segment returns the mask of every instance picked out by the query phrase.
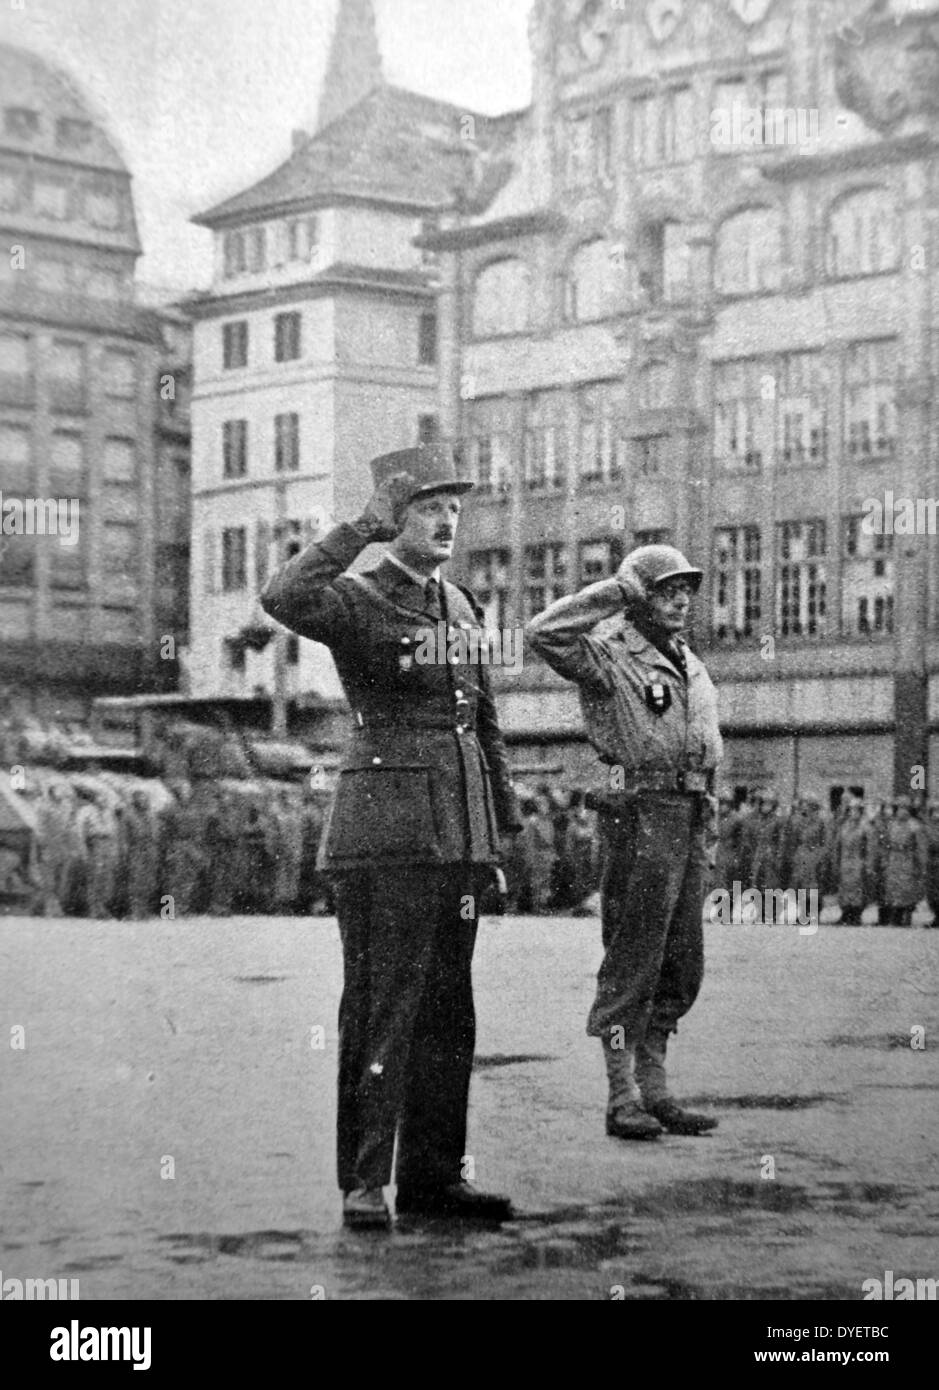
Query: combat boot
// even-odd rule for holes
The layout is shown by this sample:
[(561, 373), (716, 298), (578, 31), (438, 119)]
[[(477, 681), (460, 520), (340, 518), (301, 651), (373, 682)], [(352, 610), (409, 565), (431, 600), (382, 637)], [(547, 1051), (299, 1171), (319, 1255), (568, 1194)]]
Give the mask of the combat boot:
[(658, 1138), (662, 1131), (662, 1126), (642, 1109), (634, 1075), (634, 1056), (633, 1051), (612, 1046), (612, 1038), (604, 1036), (602, 1040), (605, 1064), (609, 1083), (609, 1097), (606, 1115), (606, 1133), (611, 1137), (629, 1140), (649, 1140)]

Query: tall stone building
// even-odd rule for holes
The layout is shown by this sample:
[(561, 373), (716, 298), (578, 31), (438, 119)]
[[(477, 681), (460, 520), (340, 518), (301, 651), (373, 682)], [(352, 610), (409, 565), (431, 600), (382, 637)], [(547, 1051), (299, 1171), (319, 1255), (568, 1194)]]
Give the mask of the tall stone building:
[[(129, 173), (111, 138), (70, 79), (30, 52), (0, 44), (0, 491), (0, 683), (20, 693), (38, 714), (83, 719), (91, 696), (173, 685), (177, 662), (161, 659), (159, 633), (176, 623), (181, 598), (177, 577), (164, 584), (158, 530), (159, 495), (160, 368), (166, 348), (160, 316), (135, 305), (133, 275), (139, 248)], [(71, 534), (47, 532), (71, 519)], [(177, 518), (178, 530), (188, 534), (188, 514)]]
[[(695, 638), (719, 684), (727, 744), (726, 781), (737, 789), (772, 784), (784, 797), (811, 790), (835, 801), (850, 786), (875, 796), (922, 785), (919, 769), (931, 762), (933, 789), (939, 792), (939, 577), (936, 538), (871, 530), (872, 499), (936, 497), (934, 388), (939, 362), (939, 7), (930, 0), (627, 0), (537, 0), (532, 13), (533, 102), (504, 143), (505, 160), (420, 244), (440, 257), (441, 425), (462, 442), (479, 486), (461, 534), (464, 574), (500, 625), (519, 623), (553, 599), (611, 571), (634, 543), (667, 537), (706, 570)], [(576, 780), (592, 773), (573, 691), (533, 661), (500, 679), (503, 721), (529, 763), (561, 763)]]
[(489, 130), (485, 119), (389, 85), (382, 78), (371, 0), (342, 0), (320, 106), (322, 125), (313, 135), (296, 132), (292, 155), (266, 178), (194, 219), (215, 235), (216, 265), (213, 286), (186, 306), (195, 319), (193, 423), (192, 688), (195, 695), (269, 695), (282, 722), (288, 706), (315, 709), (340, 695), (334, 668), (326, 649), (270, 629), (256, 599), (270, 569), (337, 518), (352, 516), (372, 490), (368, 462), (376, 454), (437, 438), (438, 356), (434, 254), (415, 246), (416, 237), (430, 229), (475, 169), (471, 138)]

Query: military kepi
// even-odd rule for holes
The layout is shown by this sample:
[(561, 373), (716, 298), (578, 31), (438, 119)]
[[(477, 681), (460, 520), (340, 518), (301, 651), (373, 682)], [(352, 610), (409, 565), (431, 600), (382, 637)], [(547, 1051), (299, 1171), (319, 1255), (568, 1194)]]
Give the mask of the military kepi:
[(379, 487), (390, 478), (399, 474), (407, 474), (413, 482), (413, 489), (409, 501), (442, 492), (467, 493), (473, 489), (474, 483), (458, 476), (457, 464), (451, 447), (444, 444), (429, 444), (394, 452), (375, 458), (370, 465), (375, 487)]

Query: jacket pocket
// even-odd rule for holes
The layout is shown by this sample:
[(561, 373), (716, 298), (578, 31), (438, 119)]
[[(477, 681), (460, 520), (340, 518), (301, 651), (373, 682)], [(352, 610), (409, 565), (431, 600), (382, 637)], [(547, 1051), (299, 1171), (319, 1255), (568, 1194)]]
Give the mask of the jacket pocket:
[(434, 808), (431, 770), (425, 766), (386, 765), (380, 767), (343, 770), (340, 774), (325, 853), (328, 860), (354, 858), (369, 859), (386, 857), (414, 859), (441, 859), (440, 835)]

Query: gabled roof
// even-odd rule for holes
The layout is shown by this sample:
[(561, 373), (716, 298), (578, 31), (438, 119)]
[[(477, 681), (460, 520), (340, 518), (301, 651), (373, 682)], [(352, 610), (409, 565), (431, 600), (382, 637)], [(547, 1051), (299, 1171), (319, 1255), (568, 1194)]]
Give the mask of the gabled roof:
[(191, 219), (198, 225), (212, 227), (234, 225), (280, 210), (336, 199), (362, 199), (429, 209), (448, 206), (470, 178), (473, 157), (468, 130), (480, 141), (502, 129), (499, 120), (382, 83), (352, 108), (301, 145), (288, 160), (260, 182)]
[[(0, 122), (0, 144), (5, 150), (32, 156), (41, 156), (112, 171), (127, 176), (126, 165), (102, 117), (92, 106), (88, 96), (71, 76), (35, 52), (3, 42), (0, 46), (0, 90), (5, 108), (21, 108), (38, 113), (38, 129), (33, 133), (17, 134), (15, 128), (5, 128)], [(83, 141), (74, 148), (61, 146), (57, 123), (60, 119), (87, 124)]]

